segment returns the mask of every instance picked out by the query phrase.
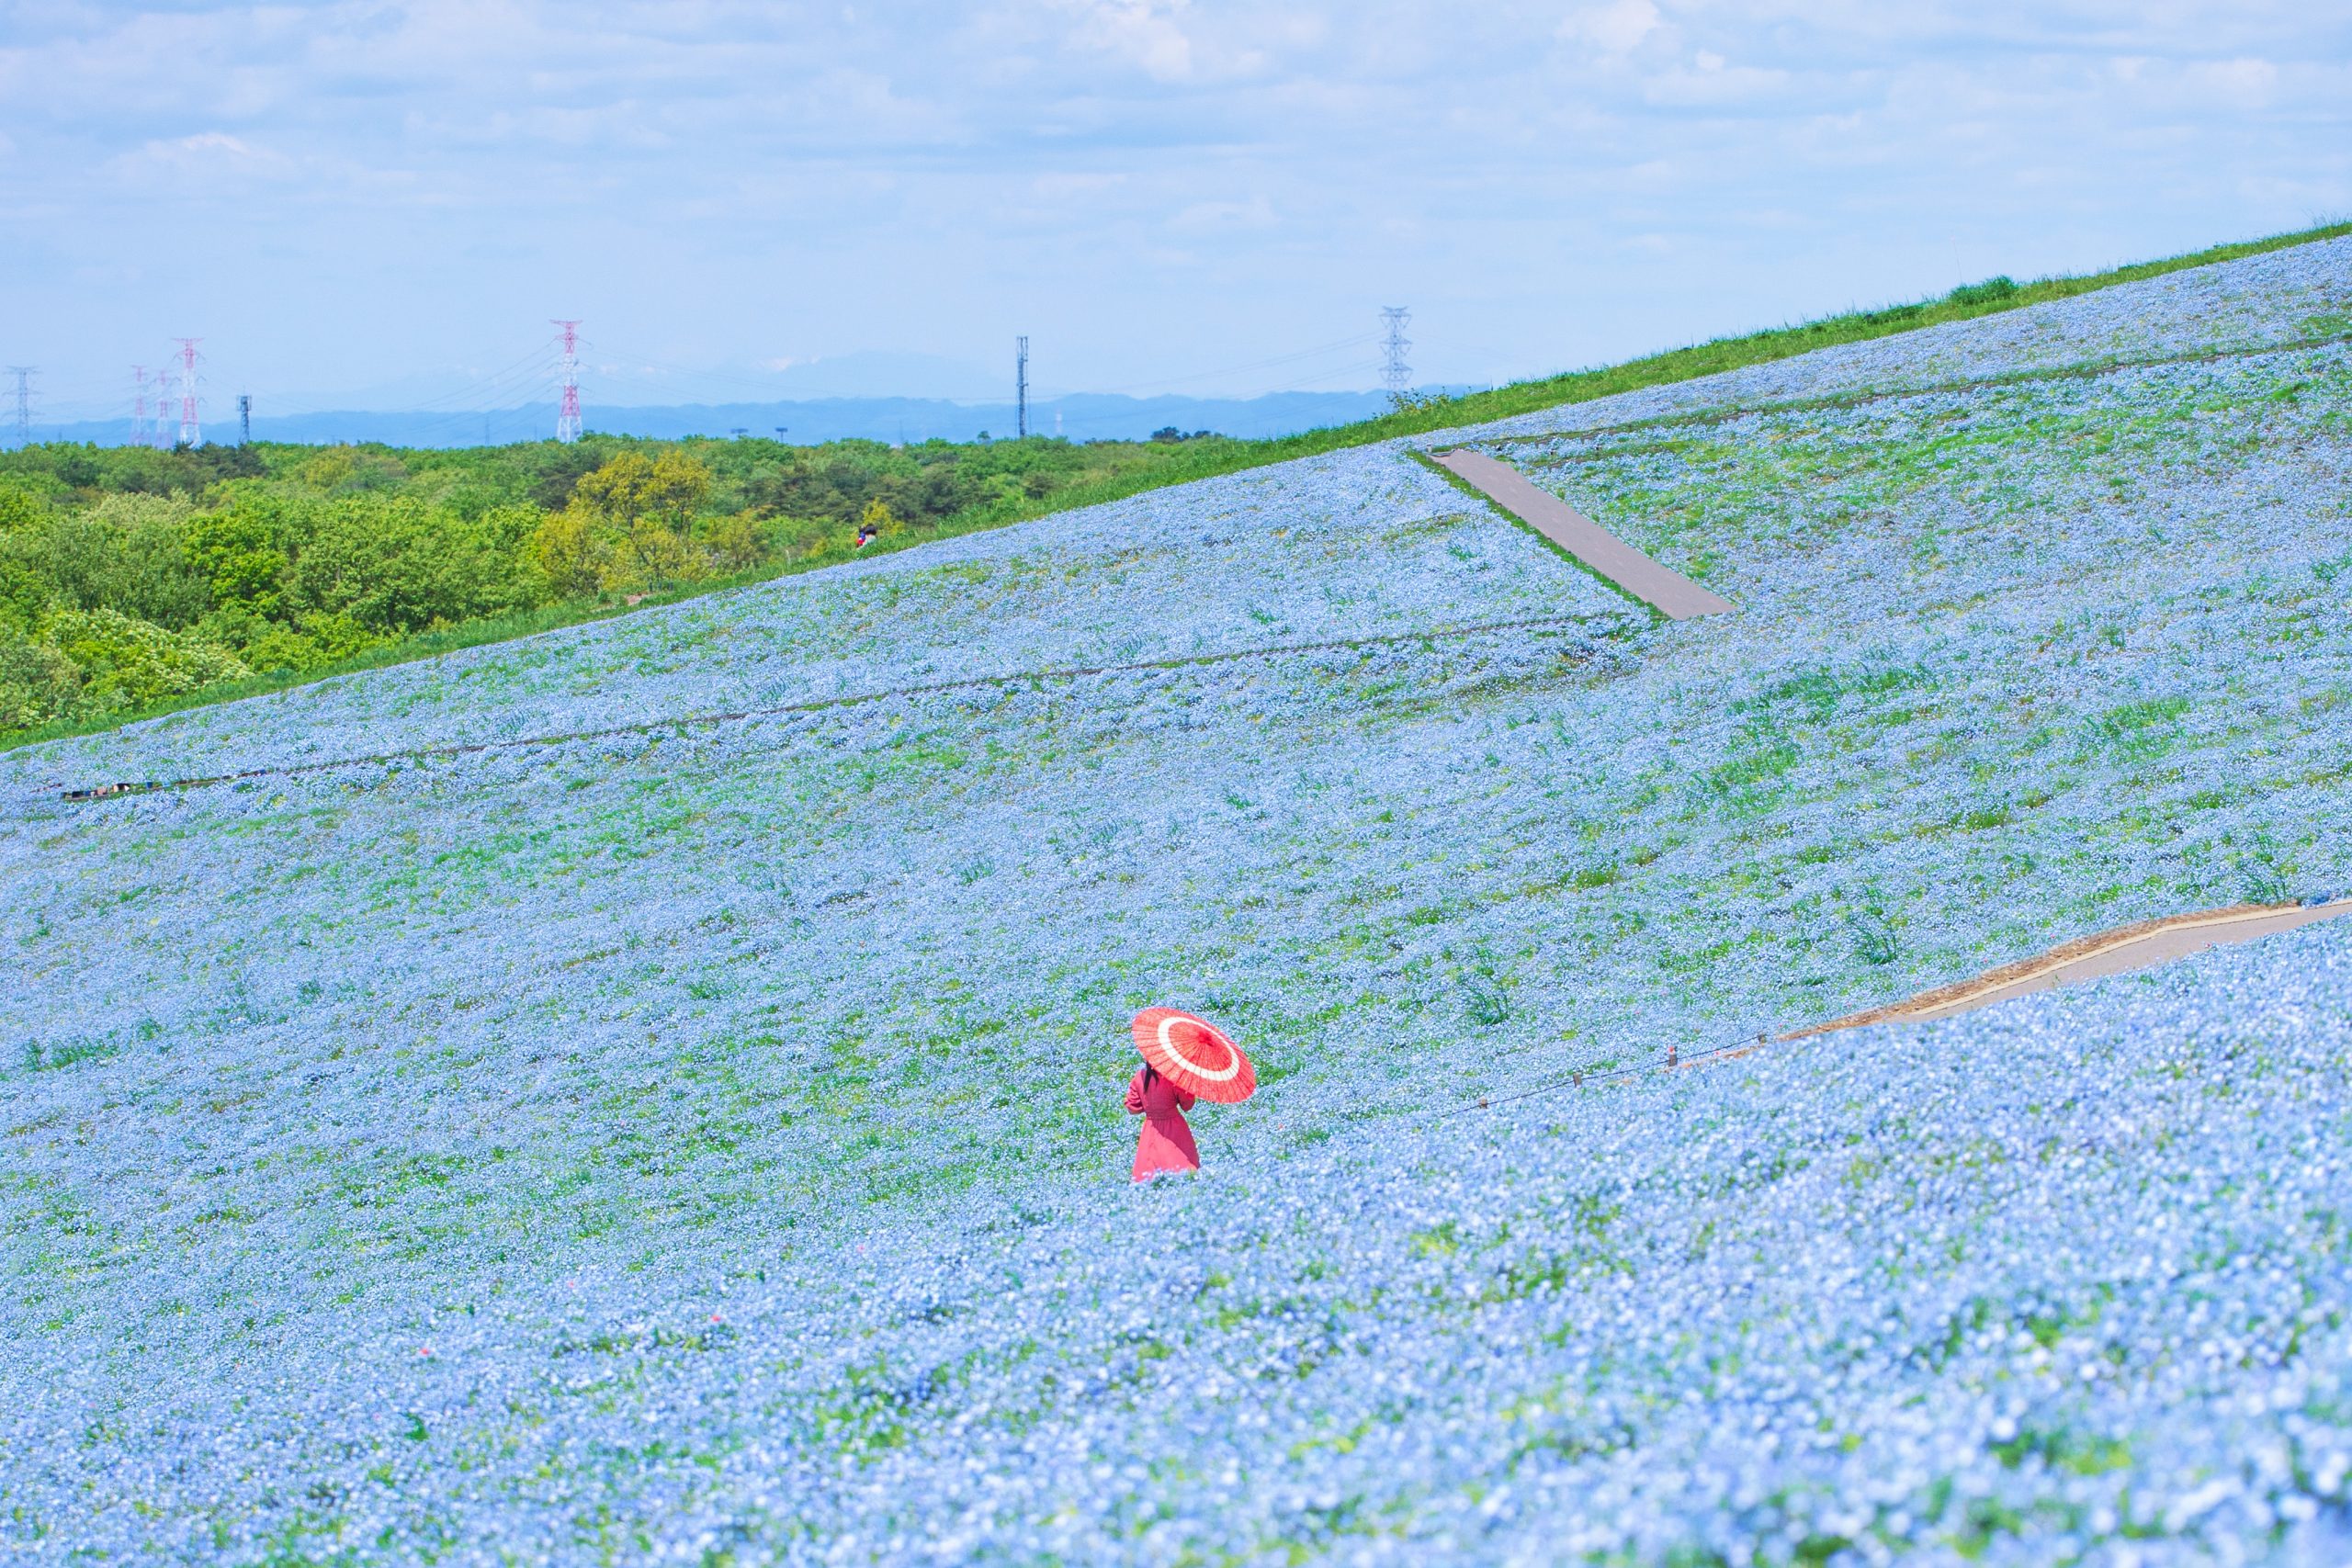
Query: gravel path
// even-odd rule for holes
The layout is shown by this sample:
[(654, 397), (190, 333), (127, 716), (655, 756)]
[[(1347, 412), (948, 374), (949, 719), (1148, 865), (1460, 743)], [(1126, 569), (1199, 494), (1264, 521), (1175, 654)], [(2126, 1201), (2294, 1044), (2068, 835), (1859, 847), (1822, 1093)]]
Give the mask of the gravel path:
[(2137, 923), (2104, 931), (1953, 984), (1924, 992), (1900, 1002), (1847, 1016), (1781, 1037), (1791, 1040), (1881, 1022), (1933, 1021), (1984, 1009), (2035, 992), (2159, 965), (2222, 945), (2245, 942), (2352, 913), (2352, 897), (2321, 903), (2282, 906), (2240, 905)]
[(1645, 556), (1584, 517), (1565, 501), (1535, 486), (1507, 464), (1481, 453), (1462, 449), (1436, 456), (1435, 460), (1606, 579), (1677, 621), (1736, 610), (1736, 605)]

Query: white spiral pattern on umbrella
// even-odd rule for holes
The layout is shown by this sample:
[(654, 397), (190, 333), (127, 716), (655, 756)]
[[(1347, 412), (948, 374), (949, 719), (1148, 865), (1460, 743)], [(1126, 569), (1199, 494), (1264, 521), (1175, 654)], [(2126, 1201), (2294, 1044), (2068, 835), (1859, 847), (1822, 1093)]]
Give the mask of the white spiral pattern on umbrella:
[(1211, 1034), (1207, 1036), (1227, 1051), (1227, 1062), (1221, 1070), (1206, 1067), (1195, 1061), (1177, 1045), (1172, 1036), (1177, 1024), (1187, 1024), (1197, 1030), (1202, 1027), (1193, 1021), (1181, 1016), (1171, 1016), (1159, 1021), (1157, 1031), (1159, 1043), (1177, 1063), (1207, 1081), (1218, 1083), (1228, 1081), (1238, 1075), (1241, 1063), (1240, 1055)]

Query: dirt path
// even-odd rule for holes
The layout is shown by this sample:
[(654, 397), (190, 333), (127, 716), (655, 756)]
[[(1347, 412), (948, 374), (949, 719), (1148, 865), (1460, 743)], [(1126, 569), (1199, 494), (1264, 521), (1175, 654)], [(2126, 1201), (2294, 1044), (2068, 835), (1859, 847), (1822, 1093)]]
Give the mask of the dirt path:
[(2245, 942), (2352, 913), (2352, 897), (2312, 906), (2238, 906), (2143, 922), (2089, 936), (2042, 953), (1886, 1006), (1853, 1014), (1778, 1037), (1792, 1040), (1881, 1022), (1932, 1021), (1986, 1007), (2032, 992), (2160, 964), (2222, 944)]
[(1655, 561), (1586, 518), (1561, 499), (1535, 486), (1508, 464), (1482, 454), (1460, 448), (1433, 456), (1434, 460), (1534, 528), (1589, 568), (1675, 620), (1736, 610), (1736, 605)]

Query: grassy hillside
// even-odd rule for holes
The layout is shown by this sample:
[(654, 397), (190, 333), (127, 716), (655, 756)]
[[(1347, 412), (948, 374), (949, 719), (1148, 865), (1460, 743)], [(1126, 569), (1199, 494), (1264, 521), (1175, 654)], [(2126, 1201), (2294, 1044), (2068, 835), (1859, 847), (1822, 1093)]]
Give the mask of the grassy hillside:
[[(28, 1549), (243, 1560), (923, 1558), (1822, 1560), (1907, 1551), (2027, 1562), (2117, 1549), (2324, 1559), (2352, 1524), (2352, 1315), (2341, 1150), (2352, 1145), (2352, 951), (2336, 930), (1948, 1024), (1871, 1031), (1624, 1088), (1599, 1075), (1880, 1002), (2102, 926), (2203, 905), (2352, 889), (2352, 636), (2341, 613), (2352, 473), (2352, 241), (2335, 240), (1739, 372), (1263, 468), (628, 617), (11, 752), (0, 761), (0, 931), (28, 982), (0, 997), (9, 1300), (0, 1529)], [(1196, 1182), (1128, 1190), (1125, 1017), (1155, 1000), (1207, 1010), (1257, 1055), (1260, 1095), (1197, 1118), (1209, 1167)], [(1413, 459), (1417, 446), (1492, 449), (1741, 608), (1731, 617), (1657, 623)], [(223, 777), (224, 783), (71, 806), (57, 792), (96, 780)]]
[[(1419, 401), (1379, 420), (1270, 441), (926, 443), (905, 450), (858, 441), (804, 450), (763, 440), (660, 443), (610, 439), (458, 451), (266, 446), (167, 452), (54, 446), (0, 455), (0, 745), (92, 732), (146, 716), (526, 636), (709, 592), (1274, 462), (1762, 367), (1814, 351), (1936, 328), (2341, 236), (2352, 226), (2336, 225), (2076, 277), (1970, 285), (1941, 299), (1841, 315), (1453, 400)], [(662, 484), (610, 482), (616, 465), (673, 464)], [(2301, 323), (2306, 335), (2329, 337), (2352, 328), (2318, 311)], [(2100, 345), (2109, 355), (2142, 357), (2148, 346), (2118, 331)], [(1916, 376), (1934, 368), (1934, 350), (1915, 343), (1902, 353)], [(854, 542), (862, 523), (880, 532), (864, 551)]]

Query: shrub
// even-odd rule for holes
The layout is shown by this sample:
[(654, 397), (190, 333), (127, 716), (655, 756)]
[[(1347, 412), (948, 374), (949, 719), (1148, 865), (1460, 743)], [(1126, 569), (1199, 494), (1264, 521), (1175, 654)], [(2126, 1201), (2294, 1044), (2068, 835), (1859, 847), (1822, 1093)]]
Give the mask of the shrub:
[(151, 525), (161, 524), (175, 527), (184, 524), (198, 509), (183, 492), (157, 495), (128, 491), (106, 494), (90, 506), (85, 515), (92, 521), (106, 524), (126, 534)]
[(1960, 286), (1952, 289), (1946, 298), (1952, 303), (1964, 306), (1995, 303), (2007, 299), (2019, 291), (2019, 286), (2005, 274), (1980, 282)]
[(514, 557), (492, 530), (409, 498), (355, 497), (334, 504), (303, 545), (287, 581), (288, 601), (302, 615), (344, 615), (372, 633), (401, 633), (508, 611), (529, 599)]
[(42, 640), (79, 669), (82, 685), (75, 711), (101, 713), (142, 706), (221, 682), (247, 677), (252, 670), (229, 650), (188, 634), (177, 634), (159, 626), (103, 608), (93, 610), (59, 610), (48, 618)]
[(340, 497), (396, 489), (410, 477), (406, 468), (391, 452), (338, 445), (326, 449), (304, 464), (299, 473), (303, 483), (324, 493)]
[(15, 483), (0, 479), (0, 535), (6, 535), (32, 525), (45, 514), (45, 509), (35, 496)]
[(255, 672), (292, 671), (305, 673), (334, 664), (389, 640), (372, 634), (345, 614), (305, 615), (297, 627), (268, 622), (241, 650), (242, 660)]
[(71, 660), (52, 648), (0, 636), (0, 732), (31, 728), (72, 711), (82, 686), (81, 672)]

